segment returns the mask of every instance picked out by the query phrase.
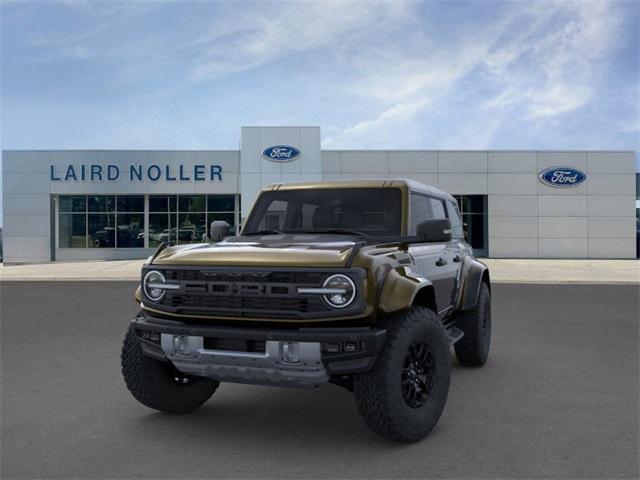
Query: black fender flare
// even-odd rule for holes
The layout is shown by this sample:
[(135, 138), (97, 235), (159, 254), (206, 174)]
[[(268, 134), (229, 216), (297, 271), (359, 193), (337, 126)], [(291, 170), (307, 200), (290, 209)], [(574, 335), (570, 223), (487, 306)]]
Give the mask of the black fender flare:
[(476, 306), (481, 286), (484, 281), (491, 290), (489, 270), (485, 264), (471, 257), (466, 257), (462, 266), (460, 292), (457, 309), (460, 310), (469, 310)]

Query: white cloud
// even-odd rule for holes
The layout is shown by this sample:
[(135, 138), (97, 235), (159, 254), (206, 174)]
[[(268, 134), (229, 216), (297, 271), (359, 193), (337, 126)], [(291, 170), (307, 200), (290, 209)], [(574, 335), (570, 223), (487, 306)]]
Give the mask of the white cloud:
[[(301, 52), (307, 52), (341, 42), (345, 37), (371, 27), (376, 19), (386, 18), (386, 21), (393, 22), (393, 17), (403, 17), (405, 1), (383, 1), (310, 2), (278, 3), (275, 9), (272, 4), (260, 11), (250, 10), (234, 12), (233, 17), (215, 23), (210, 29), (210, 33), (202, 38), (198, 42), (208, 50), (199, 61), (192, 73), (193, 78), (199, 79), (231, 73), (270, 63), (285, 56)], [(225, 32), (223, 40), (219, 32)]]
[[(239, 2), (201, 4), (197, 2), (185, 3), (180, 11), (190, 22), (187, 28), (167, 29), (166, 21), (154, 28), (144, 24), (145, 18), (156, 9), (173, 4), (161, 2), (99, 2), (84, 0), (69, 0), (62, 3), (78, 17), (87, 19), (76, 24), (72, 30), (49, 29), (36, 35), (31, 41), (34, 46), (46, 49), (52, 57), (60, 56), (78, 59), (93, 59), (118, 63), (137, 63), (136, 68), (163, 63), (183, 65), (188, 78), (199, 81), (223, 76), (274, 62), (284, 57), (337, 45), (351, 37), (366, 33), (377, 23), (389, 25), (406, 18), (409, 0), (295, 1), (272, 1), (255, 3)], [(206, 16), (198, 16), (202, 4), (208, 7)]]
[[(446, 105), (465, 95), (461, 81), (472, 78), (471, 87), (477, 92), (473, 99), (479, 107), (473, 118), (466, 119), (477, 124), (477, 130), (487, 130), (476, 137), (489, 142), (491, 133), (502, 122), (510, 122), (514, 115), (527, 116), (532, 120), (549, 118), (572, 112), (588, 103), (599, 85), (599, 67), (618, 42), (616, 34), (624, 18), (617, 4), (605, 1), (563, 1), (551, 2), (513, 3), (491, 23), (474, 25), (472, 32), (462, 30), (451, 47), (426, 34), (412, 39), (425, 47), (402, 44), (405, 55), (392, 48), (392, 55), (397, 55), (397, 60), (384, 70), (371, 69), (364, 74), (356, 92), (382, 104), (371, 114), (371, 118), (363, 118), (329, 138), (325, 143), (334, 147), (358, 144), (393, 128), (405, 127), (429, 105), (431, 110), (446, 116)], [(406, 105), (416, 106), (407, 113)], [(406, 113), (402, 115), (393, 114), (398, 110)]]
[[(255, 121), (256, 117), (271, 122), (270, 112), (260, 108), (281, 101), (284, 109), (277, 121), (322, 124), (326, 145), (334, 148), (371, 146), (416, 147), (420, 141), (451, 148), (484, 148), (507, 126), (517, 125), (525, 134), (543, 125), (557, 125), (571, 118), (571, 114), (602, 101), (606, 67), (620, 40), (619, 30), (625, 21), (625, 4), (602, 1), (547, 1), (493, 3), (485, 6), (473, 1), (464, 9), (458, 5), (406, 1), (264, 2), (104, 2), (73, 0), (64, 3), (69, 23), (41, 21), (19, 36), (34, 45), (37, 59), (52, 62), (73, 59), (72, 67), (81, 62), (93, 62), (111, 75), (103, 81), (119, 95), (128, 93), (130, 84), (137, 103), (143, 95), (150, 104), (171, 103), (162, 119), (148, 128), (144, 126), (134, 135), (152, 139), (154, 130), (165, 134), (161, 124), (175, 118), (174, 101), (184, 101), (181, 113), (215, 111), (222, 102), (229, 111), (239, 99), (243, 106), (235, 111), (234, 122)], [(20, 22), (31, 25), (29, 15), (36, 16), (38, 3), (27, 4)], [(238, 93), (226, 78), (233, 73), (244, 90)], [(280, 91), (267, 99), (273, 86)]]

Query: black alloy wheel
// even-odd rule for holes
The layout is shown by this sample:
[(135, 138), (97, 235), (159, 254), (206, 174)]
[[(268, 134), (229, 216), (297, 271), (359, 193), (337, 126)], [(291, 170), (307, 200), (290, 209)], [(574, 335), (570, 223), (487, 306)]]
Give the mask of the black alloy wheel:
[(401, 375), (402, 397), (410, 408), (417, 409), (423, 406), (432, 390), (436, 371), (436, 366), (434, 357), (431, 348), (427, 342), (423, 340), (416, 340), (410, 346), (403, 360), (403, 366)]

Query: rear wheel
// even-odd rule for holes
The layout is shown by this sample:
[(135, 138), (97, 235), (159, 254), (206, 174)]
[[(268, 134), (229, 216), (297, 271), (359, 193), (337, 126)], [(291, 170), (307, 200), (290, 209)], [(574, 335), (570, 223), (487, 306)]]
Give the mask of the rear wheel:
[(491, 296), (487, 284), (483, 282), (480, 289), (477, 305), (471, 310), (462, 314), (460, 318), (456, 321), (456, 326), (462, 330), (464, 334), (463, 338), (454, 345), (457, 360), (463, 365), (470, 366), (481, 366), (485, 364), (489, 355), (491, 340)]
[(425, 437), (435, 426), (444, 408), (449, 390), (451, 360), (448, 341), (444, 328), (434, 313), (425, 307), (414, 307), (408, 311), (389, 318), (384, 325), (387, 331), (385, 344), (372, 371), (354, 376), (354, 391), (357, 407), (366, 425), (375, 432), (386, 437), (407, 442), (417, 441)]
[(169, 360), (165, 362), (153, 359), (143, 354), (139, 339), (132, 325), (124, 338), (121, 357), (122, 371), (124, 379), (128, 389), (139, 402), (150, 408), (172, 414), (182, 414), (191, 412), (199, 407), (208, 400), (219, 386), (219, 382), (207, 378), (187, 376), (178, 371)]

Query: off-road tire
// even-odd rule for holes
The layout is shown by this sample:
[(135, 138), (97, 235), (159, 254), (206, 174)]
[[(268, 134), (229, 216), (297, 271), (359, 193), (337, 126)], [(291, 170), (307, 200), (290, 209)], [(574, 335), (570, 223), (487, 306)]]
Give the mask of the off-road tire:
[(457, 320), (456, 325), (464, 334), (463, 338), (454, 345), (457, 361), (462, 365), (479, 367), (485, 364), (489, 354), (491, 339), (491, 296), (489, 288), (484, 281), (481, 285), (477, 304), (474, 308), (461, 314), (460, 318)]
[(165, 362), (153, 359), (143, 354), (139, 338), (131, 325), (123, 342), (121, 357), (122, 372), (127, 388), (138, 401), (149, 408), (172, 414), (183, 414), (191, 412), (199, 407), (208, 400), (219, 386), (219, 382), (206, 378), (182, 377), (184, 383), (176, 381), (176, 376), (182, 376), (169, 361)]
[[(415, 306), (409, 310), (389, 317), (382, 325), (387, 331), (385, 343), (372, 370), (366, 373), (354, 375), (354, 394), (358, 410), (365, 424), (374, 432), (388, 438), (408, 442), (414, 442), (422, 439), (431, 431), (438, 421), (444, 408), (448, 393), (450, 380), (451, 358), (450, 348), (444, 327), (433, 311), (425, 307)], [(410, 407), (402, 392), (403, 363), (410, 347), (417, 341), (424, 342), (430, 347), (435, 366), (430, 390), (423, 405), (417, 408)]]

